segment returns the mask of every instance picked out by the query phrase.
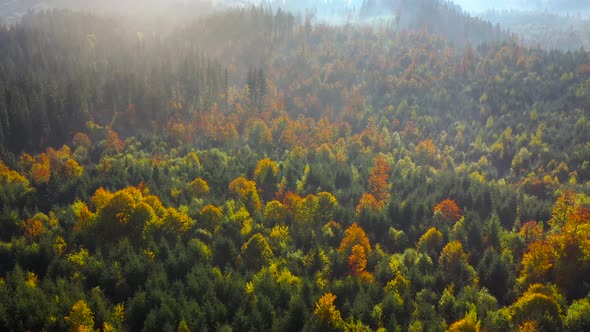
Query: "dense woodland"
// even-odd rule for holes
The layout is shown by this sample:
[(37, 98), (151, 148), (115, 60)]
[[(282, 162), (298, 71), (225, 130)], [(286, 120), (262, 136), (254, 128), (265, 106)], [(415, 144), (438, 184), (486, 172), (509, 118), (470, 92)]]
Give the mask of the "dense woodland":
[(511, 41), (456, 44), (427, 29), (314, 24), (311, 15), (299, 21), (289, 12), (256, 7), (229, 10), (183, 24), (170, 33), (142, 31), (120, 19), (63, 11), (27, 14), (19, 24), (0, 31), (0, 330), (259, 331), (369, 331), (581, 331), (590, 329), (590, 55), (587, 51), (560, 52), (525, 48)]

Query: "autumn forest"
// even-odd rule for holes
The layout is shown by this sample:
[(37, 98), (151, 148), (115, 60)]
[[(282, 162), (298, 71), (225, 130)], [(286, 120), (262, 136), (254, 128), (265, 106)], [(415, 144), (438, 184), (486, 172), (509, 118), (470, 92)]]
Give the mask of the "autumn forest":
[(497, 26), (467, 16), (449, 5), (429, 7), (430, 13), (376, 24), (322, 24), (311, 11), (300, 14), (263, 6), (226, 9), (164, 29), (113, 16), (58, 10), (30, 12), (17, 24), (0, 28), (0, 330), (13, 331), (590, 331), (590, 52), (583, 49), (566, 51), (523, 46), (515, 36)]

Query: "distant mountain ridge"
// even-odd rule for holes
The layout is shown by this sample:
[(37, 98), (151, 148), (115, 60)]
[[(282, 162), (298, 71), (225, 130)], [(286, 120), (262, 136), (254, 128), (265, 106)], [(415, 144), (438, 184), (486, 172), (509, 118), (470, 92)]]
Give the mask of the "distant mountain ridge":
[(13, 23), (17, 21), (29, 10), (57, 8), (63, 8), (67, 9), (110, 13), (135, 15), (139, 14), (162, 15), (166, 13), (172, 12), (176, 14), (181, 13), (185, 15), (193, 15), (202, 14), (207, 10), (211, 10), (214, 1), (208, 0), (103, 0), (95, 1), (87, 0), (0, 0), (0, 23)]
[[(0, 24), (14, 24), (31, 9), (64, 8), (78, 10), (138, 16), (142, 14), (164, 17), (187, 18), (206, 14), (216, 9), (235, 7), (262, 6), (276, 11), (280, 8), (294, 13), (301, 24), (305, 18), (330, 24), (355, 23), (387, 25), (396, 29), (404, 30), (423, 31), (442, 35), (454, 43), (461, 45), (469, 43), (473, 45), (484, 43), (511, 40), (514, 32), (527, 45), (547, 48), (572, 49), (590, 46), (590, 20), (590, 0), (498, 0), (491, 4), (483, 0), (464, 0), (460, 2), (469, 8), (491, 6), (499, 9), (492, 12), (484, 12), (478, 15), (470, 14), (454, 0), (298, 0), (106, 0), (95, 1), (87, 0), (0, 0)], [(503, 10), (510, 7), (523, 9), (527, 11)]]
[(568, 16), (556, 14), (548, 12), (520, 11), (513, 10), (509, 11), (490, 11), (480, 14), (483, 18), (507, 28), (519, 35), (526, 46), (540, 46), (547, 49), (575, 50), (581, 48), (590, 49), (590, 18), (582, 16)]
[(468, 42), (472, 44), (478, 44), (485, 42), (505, 41), (510, 39), (510, 34), (499, 26), (479, 18), (471, 16), (464, 11), (461, 7), (450, 1), (430, 0), (364, 0), (359, 13), (363, 16), (370, 16), (389, 11), (393, 16), (394, 23), (401, 29), (422, 30), (440, 34), (454, 42), (464, 44)]

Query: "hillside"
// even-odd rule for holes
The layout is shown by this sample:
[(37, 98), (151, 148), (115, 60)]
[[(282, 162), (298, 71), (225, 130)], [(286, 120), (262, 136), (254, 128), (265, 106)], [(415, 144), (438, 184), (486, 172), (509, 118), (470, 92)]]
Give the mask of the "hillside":
[[(477, 44), (446, 39), (445, 34), (463, 33), (453, 30), (469, 17), (433, 14), (432, 26), (420, 29), (383, 25), (316, 23), (311, 14), (299, 20), (296, 13), (261, 7), (230, 8), (162, 31), (151, 26), (143, 30), (124, 17), (59, 10), (26, 14), (20, 23), (0, 30), (0, 330), (203, 331), (370, 331), (582, 331), (590, 329), (590, 143), (590, 53), (582, 49), (566, 52), (528, 48), (503, 38)], [(400, 24), (414, 7), (406, 1)], [(456, 13), (451, 7), (435, 13)]]

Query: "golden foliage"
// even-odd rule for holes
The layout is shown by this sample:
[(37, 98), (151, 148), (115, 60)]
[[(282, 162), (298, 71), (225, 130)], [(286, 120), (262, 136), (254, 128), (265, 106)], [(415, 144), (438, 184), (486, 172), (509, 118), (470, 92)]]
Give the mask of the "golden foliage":
[(348, 259), (349, 268), (350, 268), (351, 275), (359, 277), (364, 281), (369, 282), (373, 281), (372, 275), (366, 270), (367, 262), (366, 252), (364, 246), (357, 244), (352, 247), (352, 252)]
[(439, 266), (443, 268), (448, 269), (461, 264), (467, 264), (468, 255), (463, 251), (463, 246), (461, 242), (457, 241), (450, 242), (443, 248), (439, 257)]
[(560, 197), (557, 200), (552, 209), (551, 218), (548, 223), (553, 229), (557, 229), (561, 227), (565, 224), (568, 219), (569, 215), (575, 212), (577, 195), (574, 191), (564, 191)]
[(321, 324), (327, 327), (336, 327), (342, 324), (342, 320), (340, 311), (335, 307), (334, 302), (336, 300), (336, 296), (331, 293), (326, 293), (316, 302), (315, 307), (314, 314), (319, 320)]
[(264, 218), (268, 224), (274, 224), (272, 223), (280, 224), (285, 222), (287, 214), (287, 208), (279, 201), (274, 200), (267, 203), (264, 209)]
[(434, 227), (429, 228), (420, 238), (418, 242), (418, 248), (426, 250), (429, 252), (434, 252), (440, 249), (442, 245), (443, 241), (443, 234)]
[(95, 214), (90, 210), (85, 202), (79, 201), (75, 201), (71, 207), (76, 217), (76, 221), (74, 225), (74, 231), (82, 231), (89, 228), (93, 224), (95, 220)]
[(256, 183), (253, 181), (248, 180), (242, 177), (240, 177), (230, 182), (229, 187), (230, 193), (238, 197), (248, 208), (252, 212), (259, 210), (261, 208), (261, 204), (260, 199), (257, 192)]
[(557, 321), (561, 319), (562, 309), (556, 298), (555, 290), (541, 284), (532, 284), (528, 289), (511, 307), (514, 319), (517, 323), (544, 318), (552, 319)]
[(522, 257), (520, 276), (518, 279), (519, 283), (524, 285), (532, 283), (542, 282), (547, 280), (549, 271), (554, 265), (554, 252), (552, 246), (545, 242), (534, 242), (529, 245), (528, 250)]
[(200, 198), (208, 194), (209, 194), (210, 190), (209, 186), (207, 182), (201, 178), (195, 178), (189, 185), (189, 187), (191, 194), (195, 195)]
[(256, 270), (260, 269), (262, 266), (266, 265), (274, 258), (274, 254), (270, 246), (267, 241), (262, 234), (258, 233), (254, 235), (242, 246), (241, 251), (239, 258), (240, 263), (249, 269)]
[(356, 245), (361, 245), (365, 249), (366, 253), (371, 253), (371, 245), (369, 240), (364, 230), (356, 223), (355, 223), (345, 230), (345, 236), (341, 242), (338, 250), (341, 252), (351, 252), (353, 247)]
[(265, 179), (270, 178), (275, 178), (278, 172), (278, 166), (275, 162), (268, 158), (263, 159), (259, 160), (256, 168), (254, 172), (254, 177), (259, 184), (266, 183)]
[(72, 306), (69, 314), (63, 318), (68, 323), (68, 331), (76, 332), (85, 331), (92, 331), (94, 327), (94, 314), (87, 304), (84, 300), (80, 300)]
[(418, 143), (416, 147), (416, 156), (419, 161), (427, 163), (433, 161), (435, 157), (436, 152), (436, 148), (434, 144), (429, 138)]
[(472, 310), (462, 319), (450, 325), (446, 332), (480, 332), (480, 323), (477, 318), (477, 314), (475, 310)]
[(365, 193), (360, 199), (356, 209), (357, 216), (360, 216), (362, 212), (366, 210), (373, 211), (378, 211), (382, 208), (382, 204), (384, 201), (381, 202), (376, 199), (373, 195), (369, 193)]
[(522, 225), (519, 234), (524, 239), (527, 244), (538, 241), (542, 239), (544, 234), (543, 228), (541, 224), (535, 221), (529, 221)]
[(35, 217), (29, 219), (25, 221), (24, 226), (24, 235), (26, 238), (34, 240), (38, 238), (46, 232), (46, 230), (45, 225), (44, 225), (42, 220), (41, 220), (35, 216)]
[(217, 207), (209, 204), (201, 209), (199, 223), (203, 226), (201, 227), (211, 231), (215, 229), (221, 222), (223, 217), (223, 212)]

